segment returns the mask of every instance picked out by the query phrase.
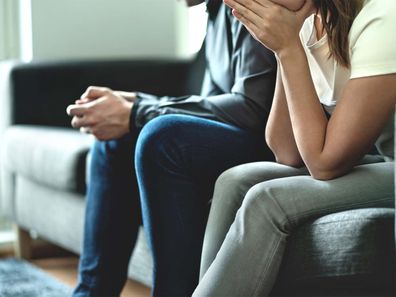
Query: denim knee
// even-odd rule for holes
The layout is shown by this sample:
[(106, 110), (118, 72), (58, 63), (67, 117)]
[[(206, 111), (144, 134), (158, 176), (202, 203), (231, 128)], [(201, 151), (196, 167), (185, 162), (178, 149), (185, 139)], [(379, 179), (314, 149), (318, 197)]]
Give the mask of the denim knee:
[[(141, 131), (136, 144), (135, 161), (137, 168), (141, 167), (141, 164), (147, 162), (156, 161), (160, 163), (173, 158), (179, 158), (181, 155), (177, 153), (181, 139), (185, 139), (182, 134), (188, 133), (187, 123), (184, 116), (176, 115), (164, 115), (156, 118), (147, 123)], [(171, 161), (173, 165), (179, 162), (175, 160)]]

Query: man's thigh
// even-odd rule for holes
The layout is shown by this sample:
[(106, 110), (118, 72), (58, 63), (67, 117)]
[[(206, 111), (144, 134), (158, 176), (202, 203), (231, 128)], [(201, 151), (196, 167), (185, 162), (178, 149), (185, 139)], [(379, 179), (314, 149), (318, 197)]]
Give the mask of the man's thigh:
[(165, 166), (169, 165), (174, 167), (190, 177), (202, 182), (210, 180), (214, 183), (214, 181), (222, 172), (231, 167), (244, 163), (272, 159), (273, 157), (265, 142), (264, 135), (243, 130), (234, 126), (215, 121), (192, 116), (178, 115), (165, 115), (154, 119), (147, 124), (142, 130), (138, 139), (135, 157), (137, 162), (142, 162), (144, 166), (144, 159), (155, 157), (160, 159)]

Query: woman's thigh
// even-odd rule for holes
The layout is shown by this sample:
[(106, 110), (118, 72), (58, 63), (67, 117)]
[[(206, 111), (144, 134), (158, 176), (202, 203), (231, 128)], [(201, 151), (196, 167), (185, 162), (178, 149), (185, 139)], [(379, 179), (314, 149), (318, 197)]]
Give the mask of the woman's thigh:
[[(310, 189), (310, 185), (323, 185), (327, 183), (319, 182), (310, 177), (307, 168), (295, 168), (283, 165), (273, 162), (257, 162), (240, 165), (229, 169), (220, 175), (216, 182), (213, 198), (205, 234), (201, 263), (200, 277), (201, 279), (215, 258), (234, 219), (238, 210), (241, 206), (247, 192), (254, 187), (253, 191), (265, 191), (266, 187), (266, 181), (295, 176), (305, 176), (296, 180), (292, 189), (284, 189), (284, 185), (290, 180), (282, 180), (273, 182), (281, 188), (281, 191), (291, 191), (285, 196), (297, 197), (301, 197), (300, 192), (304, 189), (308, 191), (319, 191), (314, 187)], [(383, 163), (383, 157), (374, 155), (367, 155), (358, 163), (361, 164)], [(331, 192), (343, 192), (347, 185), (336, 189), (332, 189)], [(380, 167), (384, 166), (389, 168), (389, 165), (377, 165)], [(353, 171), (360, 172), (359, 167)], [(343, 180), (334, 183), (343, 183)], [(259, 184), (264, 182), (264, 185)]]
[(391, 163), (378, 163), (358, 166), (354, 168), (352, 172), (342, 177), (329, 181), (322, 181), (316, 180), (309, 176), (296, 176), (279, 178), (262, 182), (252, 187), (246, 194), (234, 220), (212, 264), (204, 276), (195, 293), (196, 296), (225, 295), (233, 294), (237, 295), (254, 296), (265, 295), (270, 292), (274, 283), (280, 266), (288, 235), (297, 227), (306, 221), (327, 214), (350, 209), (373, 207), (394, 207), (394, 189), (393, 162)]
[(231, 225), (235, 219), (236, 214), (241, 205), (246, 194), (250, 188), (259, 183), (279, 178), (302, 175), (308, 175), (307, 168), (295, 168), (283, 165), (273, 162), (255, 162), (237, 166), (229, 169), (220, 175), (216, 182), (211, 208), (206, 229), (201, 260), (200, 275), (201, 279), (213, 261), (217, 254)]
[(349, 174), (333, 180), (325, 181), (316, 180), (309, 176), (299, 176), (282, 178), (258, 184), (251, 188), (248, 192), (242, 208), (247, 208), (251, 209), (256, 208), (265, 209), (265, 213), (269, 216), (274, 216), (279, 215), (276, 221), (282, 232), (289, 233), (292, 229), (305, 221), (313, 218), (331, 213), (352, 209), (375, 207), (394, 207), (394, 162), (381, 162), (356, 166)]

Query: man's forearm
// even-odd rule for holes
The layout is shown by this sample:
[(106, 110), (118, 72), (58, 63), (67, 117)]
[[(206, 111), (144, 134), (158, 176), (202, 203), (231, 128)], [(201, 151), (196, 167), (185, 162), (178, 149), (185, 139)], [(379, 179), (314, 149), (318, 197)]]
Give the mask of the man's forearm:
[(262, 109), (249, 99), (239, 94), (234, 94), (230, 93), (213, 96), (160, 97), (141, 93), (137, 93), (138, 100), (140, 99), (139, 103), (134, 105), (136, 127), (140, 128), (150, 120), (160, 115), (169, 114), (182, 114), (201, 117), (226, 123), (254, 132), (263, 133), (268, 115), (269, 111)]

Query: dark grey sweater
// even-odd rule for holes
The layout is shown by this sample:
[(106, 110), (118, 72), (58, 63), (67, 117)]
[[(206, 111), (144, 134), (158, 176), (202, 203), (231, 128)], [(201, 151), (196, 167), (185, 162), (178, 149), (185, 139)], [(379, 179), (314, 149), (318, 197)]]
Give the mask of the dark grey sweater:
[(138, 92), (138, 99), (132, 110), (136, 127), (140, 128), (152, 118), (165, 114), (187, 114), (220, 121), (237, 126), (244, 129), (261, 133), (264, 129), (272, 103), (276, 73), (276, 61), (272, 53), (256, 41), (247, 31), (232, 15), (230, 9), (223, 4), (221, 0), (206, 0), (209, 16), (207, 32), (205, 41), (207, 66), (202, 89), (200, 96), (170, 97), (158, 97)]

